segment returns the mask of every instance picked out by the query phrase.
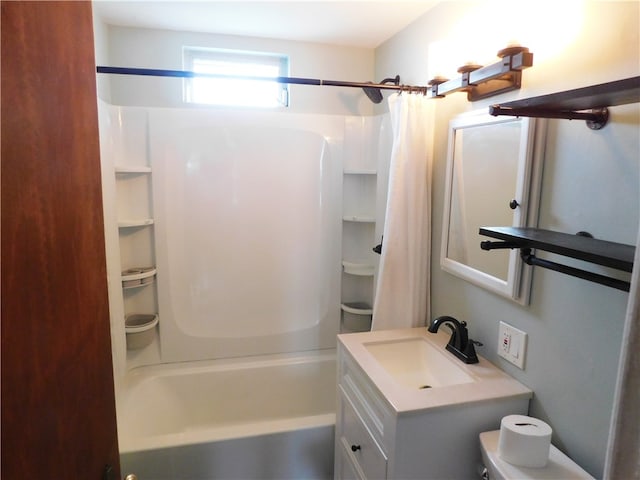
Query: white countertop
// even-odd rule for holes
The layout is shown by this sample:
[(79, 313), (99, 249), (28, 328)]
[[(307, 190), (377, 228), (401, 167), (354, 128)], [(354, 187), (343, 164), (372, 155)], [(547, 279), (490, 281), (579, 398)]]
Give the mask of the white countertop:
[[(429, 333), (425, 327), (388, 330), (338, 335), (338, 341), (369, 377), (376, 387), (398, 414), (430, 409), (455, 406), (501, 398), (531, 398), (534, 392), (479, 355), (479, 363), (468, 365), (444, 349), (450, 338), (450, 332), (442, 330), (435, 334)], [(444, 355), (449, 356), (454, 364), (473, 378), (473, 382), (425, 389), (410, 388), (396, 381), (365, 347), (367, 343), (415, 339), (419, 337), (441, 349)]]

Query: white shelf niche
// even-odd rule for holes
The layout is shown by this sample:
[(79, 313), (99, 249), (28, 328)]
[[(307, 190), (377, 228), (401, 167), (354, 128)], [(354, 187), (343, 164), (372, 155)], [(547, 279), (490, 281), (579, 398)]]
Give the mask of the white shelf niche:
[(124, 175), (147, 174), (152, 172), (151, 167), (147, 166), (137, 166), (119, 165), (115, 167), (115, 173), (118, 174)]
[(356, 315), (372, 315), (373, 311), (371, 306), (365, 302), (348, 302), (341, 304), (341, 309), (345, 312), (350, 313)]
[(358, 168), (354, 169), (350, 169), (344, 169), (343, 173), (346, 175), (377, 175), (377, 170), (375, 169), (369, 169), (365, 168), (359, 169)]
[(118, 219), (129, 219), (152, 218), (152, 202), (151, 175), (147, 173), (136, 173), (128, 172), (116, 175), (116, 209)]
[(351, 275), (360, 276), (373, 276), (375, 272), (375, 264), (367, 262), (342, 261), (344, 273)]
[(367, 173), (353, 173), (345, 173), (343, 181), (343, 218), (345, 221), (366, 222), (375, 222), (376, 208), (377, 175), (368, 170)]
[(350, 302), (341, 304), (342, 315), (340, 333), (349, 333), (369, 331), (371, 327), (372, 317), (372, 308), (367, 302)]
[(154, 282), (154, 278), (157, 272), (154, 267), (142, 267), (140, 268), (133, 268), (123, 271), (121, 278), (124, 289), (136, 288), (152, 284)]
[(131, 228), (147, 226), (154, 224), (154, 220), (150, 218), (145, 218), (141, 219), (122, 220), (118, 221), (118, 228)]
[(378, 264), (378, 255), (374, 253), (372, 249), (377, 245), (375, 238), (375, 222), (356, 222), (351, 221), (343, 223), (343, 245), (342, 249), (343, 255), (342, 257), (344, 261), (356, 263), (374, 264)]

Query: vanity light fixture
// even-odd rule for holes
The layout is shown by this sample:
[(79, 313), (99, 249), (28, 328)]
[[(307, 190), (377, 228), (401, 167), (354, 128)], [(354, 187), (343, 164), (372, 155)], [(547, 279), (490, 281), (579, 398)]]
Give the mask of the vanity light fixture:
[(451, 93), (462, 91), (467, 92), (468, 101), (474, 101), (521, 88), (522, 70), (533, 65), (533, 53), (529, 52), (528, 48), (521, 46), (510, 46), (499, 51), (497, 55), (502, 60), (487, 66), (483, 66), (471, 63), (461, 66), (458, 70), (461, 76), (451, 80), (441, 77), (436, 77), (429, 81), (430, 92), (432, 97), (443, 97)]

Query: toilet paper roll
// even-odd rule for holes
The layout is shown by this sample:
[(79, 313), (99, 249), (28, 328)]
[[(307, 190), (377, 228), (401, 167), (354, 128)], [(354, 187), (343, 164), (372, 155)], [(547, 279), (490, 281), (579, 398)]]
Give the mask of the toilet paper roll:
[(513, 465), (525, 467), (545, 467), (548, 461), (551, 442), (552, 430), (550, 426), (541, 420), (532, 417), (521, 415), (510, 415), (502, 418), (499, 436), (498, 453), (501, 459)]

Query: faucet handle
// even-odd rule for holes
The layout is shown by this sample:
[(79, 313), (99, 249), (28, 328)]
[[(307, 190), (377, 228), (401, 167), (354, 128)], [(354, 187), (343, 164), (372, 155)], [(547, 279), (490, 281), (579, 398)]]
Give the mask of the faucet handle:
[(478, 363), (478, 360), (474, 345), (480, 346), (484, 345), (480, 342), (469, 338), (467, 343), (464, 347), (462, 352), (464, 356), (463, 360), (467, 363)]

